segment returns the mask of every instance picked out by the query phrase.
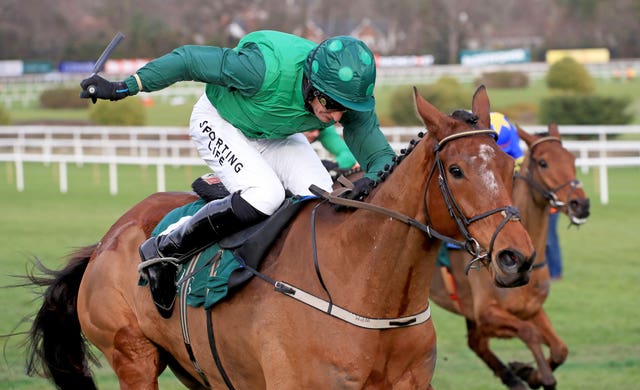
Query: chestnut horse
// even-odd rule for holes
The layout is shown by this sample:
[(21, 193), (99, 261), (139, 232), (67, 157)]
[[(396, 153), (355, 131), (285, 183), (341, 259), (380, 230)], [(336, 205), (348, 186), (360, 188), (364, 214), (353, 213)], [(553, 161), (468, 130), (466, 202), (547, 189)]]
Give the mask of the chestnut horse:
[[(157, 378), (168, 365), (187, 388), (290, 389), (330, 388), (341, 389), (429, 389), (436, 361), (435, 330), (429, 314), (429, 287), (441, 238), (460, 243), (490, 264), (493, 282), (506, 287), (528, 283), (535, 250), (511, 203), (513, 160), (497, 146), (489, 128), (489, 100), (484, 86), (480, 86), (472, 99), (473, 114), (479, 119), (472, 125), (441, 113), (414, 90), (417, 111), (429, 131), (381, 174), (381, 180), (364, 202), (351, 202), (347, 211), (336, 211), (335, 206), (320, 198), (308, 201), (270, 248), (258, 271), (266, 280), (256, 278), (208, 311), (190, 306), (167, 320), (161, 318), (153, 305), (148, 288), (138, 286), (138, 247), (167, 212), (196, 199), (188, 193), (155, 193), (132, 208), (115, 223), (100, 242), (76, 252), (66, 267), (47, 280), (31, 276), (35, 283), (47, 286), (45, 300), (31, 329), (31, 371), (41, 368), (61, 388), (92, 388), (83, 335), (103, 353), (116, 374), (122, 389), (157, 389)], [(181, 331), (181, 320), (188, 318), (189, 348)], [(334, 202), (347, 199), (328, 196)], [(306, 304), (296, 301), (306, 297)]]
[[(552, 372), (566, 360), (568, 348), (555, 332), (543, 307), (550, 290), (550, 274), (545, 262), (545, 251), (550, 207), (555, 207), (565, 213), (574, 225), (585, 223), (589, 213), (589, 201), (576, 178), (574, 155), (562, 146), (557, 125), (552, 123), (549, 127), (549, 136), (531, 135), (518, 126), (518, 135), (529, 146), (520, 171), (516, 174), (513, 193), (515, 205), (520, 209), (523, 222), (536, 248), (538, 256), (534, 265), (530, 282), (525, 286), (508, 289), (500, 289), (488, 283), (490, 275), (485, 269), (477, 268), (468, 273), (469, 258), (462, 250), (449, 250), (452, 274), (435, 271), (431, 287), (431, 299), (441, 307), (466, 317), (468, 345), (493, 371), (508, 388), (515, 389), (525, 388), (522, 378), (534, 389), (542, 386), (546, 389), (555, 388), (556, 382)], [(489, 349), (490, 338), (520, 338), (531, 351), (535, 359), (537, 369), (515, 361), (507, 366)], [(550, 356), (546, 361), (541, 344), (546, 344), (550, 350)]]

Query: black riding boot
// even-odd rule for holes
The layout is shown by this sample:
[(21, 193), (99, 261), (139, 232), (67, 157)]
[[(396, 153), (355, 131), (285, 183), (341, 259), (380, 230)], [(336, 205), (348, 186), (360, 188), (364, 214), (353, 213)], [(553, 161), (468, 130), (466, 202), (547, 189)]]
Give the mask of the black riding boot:
[(250, 205), (240, 197), (238, 192), (223, 198), (209, 202), (188, 221), (168, 234), (149, 238), (140, 246), (139, 251), (143, 262), (151, 260), (159, 260), (146, 267), (142, 271), (148, 281), (153, 300), (160, 314), (165, 318), (170, 318), (172, 314), (176, 293), (175, 279), (179, 265), (188, 260), (191, 255), (217, 242), (224, 237), (234, 233), (252, 224), (257, 222), (265, 216)]

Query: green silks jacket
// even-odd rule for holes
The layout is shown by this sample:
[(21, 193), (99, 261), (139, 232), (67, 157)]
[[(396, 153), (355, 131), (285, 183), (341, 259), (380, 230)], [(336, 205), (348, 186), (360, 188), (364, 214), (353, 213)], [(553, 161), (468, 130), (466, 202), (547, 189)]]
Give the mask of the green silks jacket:
[[(198, 81), (206, 83), (206, 95), (222, 117), (251, 138), (281, 139), (295, 133), (332, 126), (334, 122), (321, 122), (316, 116), (305, 109), (302, 88), (304, 60), (316, 44), (308, 40), (293, 35), (275, 31), (256, 31), (245, 36), (234, 49), (209, 46), (183, 46), (148, 63), (137, 71), (144, 92), (151, 92), (165, 88), (179, 81)], [(385, 164), (391, 164), (395, 154), (380, 129), (377, 116), (374, 110), (367, 112), (346, 111), (341, 120), (345, 142), (370, 179), (376, 179), (376, 173), (384, 168)], [(133, 75), (124, 80), (132, 95), (141, 91)]]

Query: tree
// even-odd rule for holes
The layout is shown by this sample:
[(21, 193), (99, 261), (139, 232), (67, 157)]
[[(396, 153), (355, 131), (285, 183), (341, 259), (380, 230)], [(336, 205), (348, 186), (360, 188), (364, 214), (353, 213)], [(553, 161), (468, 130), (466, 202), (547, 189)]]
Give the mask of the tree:
[(437, 63), (457, 63), (460, 49), (496, 49), (527, 46), (541, 53), (547, 48), (572, 48), (607, 47), (616, 58), (640, 57), (640, 23), (640, 4), (637, 0), (585, 1), (551, 0), (508, 2), (501, 0), (404, 0), (388, 1), (352, 0), (347, 2), (340, 0), (192, 0), (186, 2), (175, 0), (62, 0), (44, 3), (40, 0), (3, 0), (0, 4), (0, 59), (69, 60), (94, 60), (117, 31), (122, 30), (128, 37), (114, 55), (121, 58), (154, 57), (182, 44), (209, 44), (233, 46), (238, 40), (228, 32), (231, 22), (244, 24), (245, 31), (265, 28), (294, 32), (310, 18), (324, 29), (327, 35), (349, 34), (351, 29), (366, 17), (381, 27), (395, 45), (387, 54), (433, 54)]
[(593, 92), (595, 88), (593, 79), (585, 67), (570, 57), (565, 57), (555, 63), (550, 67), (546, 77), (546, 82), (548, 87), (553, 90), (564, 92), (572, 92), (586, 94)]

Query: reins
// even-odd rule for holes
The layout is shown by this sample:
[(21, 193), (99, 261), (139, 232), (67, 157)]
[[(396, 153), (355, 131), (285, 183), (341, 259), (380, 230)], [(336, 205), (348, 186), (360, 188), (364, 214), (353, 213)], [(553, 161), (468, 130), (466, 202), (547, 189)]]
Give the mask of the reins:
[[(434, 148), (435, 160), (425, 187), (425, 218), (428, 223), (424, 224), (415, 219), (396, 211), (369, 203), (345, 198), (338, 196), (346, 190), (341, 188), (330, 193), (314, 185), (310, 186), (309, 190), (324, 201), (315, 206), (311, 216), (313, 261), (317, 277), (328, 299), (322, 299), (294, 286), (281, 281), (276, 281), (249, 267), (245, 267), (257, 276), (273, 285), (275, 290), (337, 318), (341, 319), (354, 325), (371, 329), (385, 329), (418, 325), (430, 319), (430, 309), (428, 305), (422, 312), (408, 316), (396, 318), (371, 318), (358, 315), (335, 305), (322, 277), (317, 254), (317, 245), (315, 225), (317, 207), (326, 202), (336, 205), (363, 209), (384, 215), (416, 228), (429, 236), (443, 241), (464, 247), (474, 258), (467, 267), (467, 271), (475, 262), (491, 255), (495, 239), (508, 221), (520, 219), (517, 209), (511, 206), (502, 207), (468, 218), (464, 216), (449, 189), (443, 164), (439, 157), (439, 152), (444, 145), (453, 140), (469, 136), (490, 134), (495, 137), (495, 132), (491, 130), (472, 130), (451, 135), (441, 140)], [(439, 186), (450, 214), (454, 218), (459, 229), (465, 237), (465, 241), (460, 241), (440, 233), (431, 227), (426, 205), (429, 183), (437, 167), (439, 174)], [(489, 251), (485, 251), (466, 229), (471, 223), (499, 212), (503, 214), (504, 218), (492, 235)], [(343, 176), (339, 181), (348, 188), (354, 186)]]
[(345, 198), (338, 196), (344, 190), (340, 189), (331, 193), (323, 190), (315, 185), (311, 185), (309, 189), (315, 195), (325, 200), (331, 204), (367, 210), (381, 214), (382, 214), (416, 228), (430, 236), (457, 245), (463, 246), (464, 242), (442, 235), (429, 226), (422, 223), (413, 218), (399, 212), (386, 208), (369, 203)]
[[(495, 131), (487, 129), (481, 129), (462, 132), (450, 135), (435, 143), (434, 148), (435, 161), (431, 169), (425, 186), (424, 205), (426, 224), (420, 222), (399, 212), (369, 203), (343, 198), (338, 195), (345, 190), (339, 189), (330, 194), (314, 185), (310, 186), (310, 191), (315, 195), (333, 204), (350, 207), (363, 209), (382, 214), (416, 228), (426, 234), (431, 238), (435, 238), (448, 243), (463, 247), (474, 258), (466, 265), (466, 273), (473, 267), (475, 263), (491, 257), (495, 240), (499, 233), (509, 221), (520, 221), (519, 211), (514, 207), (510, 205), (498, 208), (467, 218), (455, 200), (449, 188), (443, 163), (438, 154), (447, 143), (460, 138), (477, 135), (490, 135), (495, 137)], [(437, 232), (431, 225), (427, 207), (428, 190), (430, 182), (435, 173), (437, 168), (438, 174), (439, 187), (450, 215), (456, 222), (458, 229), (465, 238), (463, 242)], [(488, 251), (481, 247), (477, 240), (471, 235), (467, 228), (472, 223), (500, 212), (504, 218), (492, 235)], [(341, 178), (343, 185), (345, 179)]]

